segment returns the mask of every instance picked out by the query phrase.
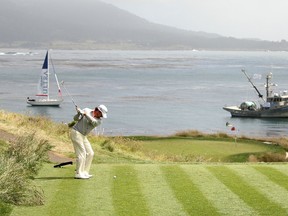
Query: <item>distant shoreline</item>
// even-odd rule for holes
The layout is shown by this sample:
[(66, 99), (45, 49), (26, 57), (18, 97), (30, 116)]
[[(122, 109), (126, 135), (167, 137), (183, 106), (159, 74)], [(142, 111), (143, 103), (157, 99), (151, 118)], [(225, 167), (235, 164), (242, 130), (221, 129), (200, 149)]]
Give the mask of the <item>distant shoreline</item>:
[(6, 44), (0, 43), (0, 49), (34, 49), (38, 50), (43, 49), (50, 49), (73, 50), (117, 50), (130, 51), (128, 50), (134, 51), (138, 50), (143, 51), (154, 51), (152, 50), (161, 51), (219, 51), (240, 51), (247, 52), (245, 51), (258, 52), (260, 51), (265, 52), (273, 51), (278, 52), (287, 52), (288, 49), (275, 49), (277, 48), (272, 49), (260, 48), (255, 49), (241, 48), (225, 48), (221, 49), (217, 48), (202, 48), (190, 46), (177, 45), (165, 46), (145, 46), (137, 44), (131, 43), (84, 43), (64, 42), (58, 43), (60, 42), (37, 43), (25, 42), (16, 43)]

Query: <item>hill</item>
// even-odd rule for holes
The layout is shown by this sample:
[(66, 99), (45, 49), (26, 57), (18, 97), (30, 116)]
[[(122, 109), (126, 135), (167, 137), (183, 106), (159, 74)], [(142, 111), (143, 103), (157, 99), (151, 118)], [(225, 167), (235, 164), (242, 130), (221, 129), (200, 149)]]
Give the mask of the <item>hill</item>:
[(275, 42), (247, 39), (240, 39), (228, 37), (224, 37), (216, 34), (183, 30), (162, 25), (152, 23), (128, 12), (111, 5), (98, 1), (84, 0), (80, 1), (58, 0), (44, 0), (40, 1), (34, 0), (19, 1), (15, 0), (2, 0), (0, 10), (0, 27), (1, 31), (0, 40), (0, 47), (24, 47), (33, 48), (38, 47), (92, 49), (181, 49), (230, 50), (288, 50), (288, 43), (285, 41)]

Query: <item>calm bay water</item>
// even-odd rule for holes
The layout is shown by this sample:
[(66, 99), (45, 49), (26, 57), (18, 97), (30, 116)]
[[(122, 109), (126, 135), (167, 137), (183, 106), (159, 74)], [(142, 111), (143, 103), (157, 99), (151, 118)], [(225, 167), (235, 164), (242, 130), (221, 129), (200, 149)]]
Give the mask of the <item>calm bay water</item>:
[[(109, 108), (108, 119), (104, 120), (101, 129), (107, 135), (169, 135), (182, 130), (197, 130), (210, 133), (223, 132), (254, 137), (273, 136), (286, 136), (288, 129), (288, 119), (251, 119), (231, 118), (229, 113), (221, 109), (225, 105), (238, 105), (242, 102), (248, 100), (258, 101), (256, 93), (240, 70), (244, 67), (249, 75), (261, 74), (263, 79), (253, 80), (263, 94), (266, 73), (272, 71), (274, 75), (274, 82), (278, 84), (278, 90), (288, 89), (288, 52), (220, 52), (198, 51), (84, 51), (52, 50), (52, 57), (58, 78), (65, 81), (65, 85), (79, 107), (83, 108), (88, 107), (93, 108), (99, 104), (104, 104)], [(70, 122), (75, 112), (74, 106), (66, 92), (62, 89), (65, 100), (60, 108), (52, 107), (32, 107), (26, 104), (26, 98), (35, 94), (39, 74), (46, 50), (12, 50), (19, 53), (11, 53), (11, 50), (0, 50), (0, 109), (32, 115), (44, 115), (58, 122)], [(232, 132), (225, 126), (226, 121), (236, 126), (236, 132)]]

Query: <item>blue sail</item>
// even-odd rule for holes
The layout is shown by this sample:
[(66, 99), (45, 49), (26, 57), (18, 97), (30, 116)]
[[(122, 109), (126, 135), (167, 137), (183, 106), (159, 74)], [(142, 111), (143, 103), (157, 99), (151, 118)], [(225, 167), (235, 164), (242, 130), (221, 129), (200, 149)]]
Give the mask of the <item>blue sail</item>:
[(44, 60), (40, 77), (38, 84), (38, 90), (36, 96), (45, 96), (49, 98), (49, 67), (48, 52), (47, 50), (46, 56)]
[(48, 69), (48, 51), (47, 51), (45, 59), (43, 63), (42, 69)]

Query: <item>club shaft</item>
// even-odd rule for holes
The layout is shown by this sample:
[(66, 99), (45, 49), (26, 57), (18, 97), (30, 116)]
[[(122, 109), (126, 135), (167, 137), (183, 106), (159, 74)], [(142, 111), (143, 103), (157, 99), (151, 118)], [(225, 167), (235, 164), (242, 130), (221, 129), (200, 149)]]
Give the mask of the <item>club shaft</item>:
[(62, 84), (66, 92), (69, 96), (71, 100), (75, 106), (76, 108), (77, 106), (73, 98), (69, 92), (63, 82)]

